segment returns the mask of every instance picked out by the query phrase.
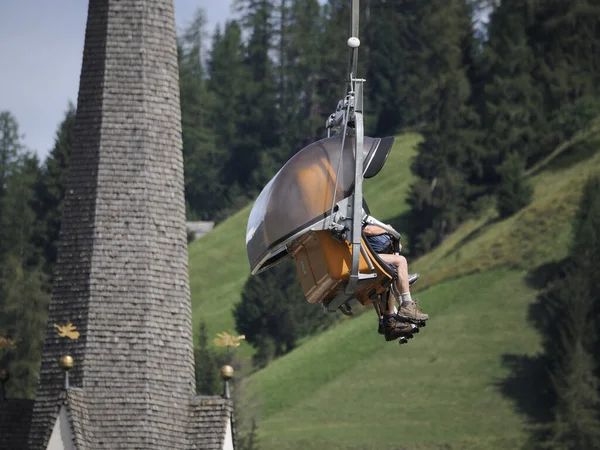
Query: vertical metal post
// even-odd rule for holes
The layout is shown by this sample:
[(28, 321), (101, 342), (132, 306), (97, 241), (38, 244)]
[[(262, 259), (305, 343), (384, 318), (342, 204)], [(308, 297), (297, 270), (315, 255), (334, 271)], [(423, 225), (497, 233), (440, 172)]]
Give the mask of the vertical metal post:
[[(358, 283), (360, 275), (359, 269), (361, 249), (362, 229), (362, 206), (363, 198), (362, 194), (363, 176), (363, 143), (364, 139), (363, 118), (363, 80), (357, 77), (358, 46), (352, 49), (352, 70), (350, 74), (350, 80), (354, 103), (353, 116), (355, 127), (354, 157), (355, 161), (354, 186), (354, 192), (352, 200), (352, 267), (350, 275), (350, 279), (346, 289), (346, 293), (353, 293)], [(359, 0), (352, 0), (351, 21), (351, 37), (359, 38)]]
[(359, 38), (359, 6), (360, 0), (352, 0), (352, 16), (351, 33), (351, 37), (355, 37)]
[[(359, 38), (359, 28), (360, 10), (359, 8), (360, 0), (351, 0), (351, 20), (350, 37)], [(352, 76), (356, 77), (357, 73), (358, 59), (358, 48), (352, 48), (351, 51), (351, 66), (350, 71)], [(349, 79), (350, 83), (353, 81)]]
[(355, 164), (355, 170), (354, 179), (355, 183), (352, 206), (352, 263), (351, 278), (347, 288), (353, 291), (358, 283), (362, 233), (362, 207), (363, 197), (362, 193), (363, 183), (363, 158), (364, 132), (362, 102), (363, 92), (363, 79), (355, 80), (355, 112), (354, 116), (355, 122), (355, 144), (354, 148)]

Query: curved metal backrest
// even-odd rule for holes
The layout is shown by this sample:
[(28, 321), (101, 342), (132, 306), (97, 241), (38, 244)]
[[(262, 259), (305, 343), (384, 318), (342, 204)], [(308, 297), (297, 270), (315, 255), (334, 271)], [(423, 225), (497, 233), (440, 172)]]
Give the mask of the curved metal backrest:
[[(261, 192), (252, 209), (247, 228), (246, 243), (251, 272), (255, 274), (276, 264), (288, 256), (286, 250), (287, 245), (301, 234), (311, 229), (327, 229), (326, 219), (330, 214), (332, 205), (352, 195), (354, 186), (354, 170), (353, 139), (346, 137), (343, 152), (341, 146), (342, 139), (339, 135), (316, 142), (301, 150), (289, 160)], [(366, 137), (364, 148), (364, 170), (376, 174), (381, 168), (392, 146), (393, 138), (382, 139)]]

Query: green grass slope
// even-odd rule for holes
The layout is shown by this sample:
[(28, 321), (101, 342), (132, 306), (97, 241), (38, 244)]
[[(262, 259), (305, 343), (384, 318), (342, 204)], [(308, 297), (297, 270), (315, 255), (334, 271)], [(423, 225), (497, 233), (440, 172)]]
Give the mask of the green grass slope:
[[(424, 308), (432, 317), (427, 327), (405, 346), (385, 342), (376, 332), (376, 317), (370, 310), (353, 319), (347, 319), (323, 333), (305, 341), (298, 349), (241, 381), (239, 409), (243, 419), (258, 419), (260, 446), (263, 450), (294, 448), (383, 449), (390, 448), (439, 449), (513, 448), (524, 439), (524, 418), (511, 400), (502, 395), (498, 384), (510, 373), (503, 363), (503, 355), (535, 353), (539, 348), (539, 337), (527, 321), (528, 308), (538, 293), (524, 282), (527, 271), (547, 262), (562, 259), (567, 253), (571, 235), (571, 221), (587, 176), (600, 172), (600, 152), (579, 151), (576, 145), (568, 146), (532, 175), (535, 191), (533, 203), (507, 220), (498, 220), (492, 208), (480, 218), (467, 221), (439, 247), (410, 265), (422, 274), (417, 294)], [(238, 300), (249, 270), (243, 241), (249, 206), (190, 247), (190, 271), (195, 325), (202, 319), (208, 322), (210, 335), (234, 327), (230, 309)], [(409, 165), (419, 139), (416, 134), (399, 137), (383, 171), (376, 178), (365, 181), (365, 195), (375, 217), (390, 221), (406, 212), (405, 195), (411, 180)], [(250, 346), (240, 348), (242, 356), (251, 354)]]
[(526, 310), (536, 293), (523, 283), (521, 272), (500, 270), (470, 276), (438, 285), (422, 293), (420, 298), (432, 317), (428, 326), (406, 345), (387, 343), (376, 332), (376, 317), (372, 313), (348, 320), (309, 341), (299, 348), (246, 379), (243, 384), (243, 401), (239, 407), (245, 417), (254, 416), (258, 418), (261, 449), (324, 449), (461, 448), (508, 448), (522, 439), (521, 417), (513, 411), (511, 402), (502, 396), (495, 385), (508, 371), (502, 365), (501, 354), (533, 352), (538, 348), (538, 336), (527, 326)]
[[(376, 332), (375, 315), (371, 312), (349, 320), (308, 341), (301, 347), (243, 381), (241, 411), (258, 419), (261, 449), (314, 448), (367, 449), (406, 448), (425, 449), (514, 448), (525, 439), (524, 418), (513, 402), (501, 394), (499, 384), (510, 372), (503, 364), (505, 355), (534, 354), (539, 348), (539, 337), (527, 320), (528, 308), (538, 293), (524, 282), (526, 271), (547, 262), (559, 260), (566, 256), (571, 236), (571, 221), (587, 176), (600, 172), (600, 153), (586, 154), (583, 159), (576, 152), (562, 154), (548, 167), (534, 176), (535, 196), (531, 204), (511, 218), (499, 222), (492, 210), (480, 219), (468, 221), (438, 248), (413, 264), (422, 274), (418, 295), (424, 308), (432, 317), (427, 327), (407, 345), (387, 344)], [(382, 204), (372, 208), (377, 216), (386, 217)]]
[[(191, 244), (189, 248), (189, 267), (193, 314), (194, 331), (198, 331), (200, 321), (206, 321), (209, 337), (213, 337), (218, 332), (234, 329), (235, 324), (231, 312), (233, 305), (239, 302), (242, 289), (250, 271), (245, 246), (245, 232), (251, 204), (219, 225), (207, 235)], [(411, 159), (415, 153), (420, 137), (413, 133), (397, 138), (385, 166), (378, 176), (365, 182), (365, 195), (373, 211), (386, 211), (385, 217), (395, 217), (406, 209), (404, 195), (412, 179), (409, 166)], [(248, 356), (253, 351), (245, 342), (239, 349), (240, 356)]]

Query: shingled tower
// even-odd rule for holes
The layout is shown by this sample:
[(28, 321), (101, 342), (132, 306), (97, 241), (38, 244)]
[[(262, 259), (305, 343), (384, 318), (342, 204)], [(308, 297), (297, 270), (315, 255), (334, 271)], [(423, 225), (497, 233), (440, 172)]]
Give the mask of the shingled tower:
[[(90, 0), (79, 92), (74, 146), (71, 157), (62, 228), (39, 384), (29, 438), (31, 449), (46, 449), (59, 418), (70, 421), (74, 443), (78, 449), (110, 448), (177, 449), (190, 448), (190, 428), (193, 418), (195, 387), (184, 195), (178, 72), (173, 0)], [(60, 357), (68, 353), (75, 359), (70, 375), (70, 389), (64, 389), (64, 374), (57, 364)], [(79, 339), (60, 337), (55, 326), (71, 322), (80, 333)]]

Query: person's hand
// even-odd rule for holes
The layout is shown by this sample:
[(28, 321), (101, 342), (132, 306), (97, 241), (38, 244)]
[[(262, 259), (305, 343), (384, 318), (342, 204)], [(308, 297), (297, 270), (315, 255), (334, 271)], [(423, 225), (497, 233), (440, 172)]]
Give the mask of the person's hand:
[(399, 252), (400, 251), (402, 251), (402, 247), (403, 248), (401, 243), (398, 243)]

